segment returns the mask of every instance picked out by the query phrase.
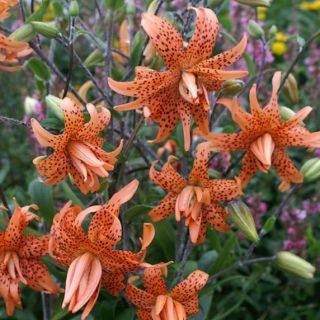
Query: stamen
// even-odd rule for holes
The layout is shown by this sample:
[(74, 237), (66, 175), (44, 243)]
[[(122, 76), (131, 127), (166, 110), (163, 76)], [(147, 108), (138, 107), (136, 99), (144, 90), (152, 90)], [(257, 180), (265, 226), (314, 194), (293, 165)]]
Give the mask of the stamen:
[(260, 168), (263, 172), (267, 172), (269, 169), (271, 165), (271, 161), (273, 152), (275, 147), (275, 144), (273, 140), (271, 135), (268, 133), (266, 133), (260, 137), (254, 142), (251, 144), (250, 148), (253, 153), (260, 162)]

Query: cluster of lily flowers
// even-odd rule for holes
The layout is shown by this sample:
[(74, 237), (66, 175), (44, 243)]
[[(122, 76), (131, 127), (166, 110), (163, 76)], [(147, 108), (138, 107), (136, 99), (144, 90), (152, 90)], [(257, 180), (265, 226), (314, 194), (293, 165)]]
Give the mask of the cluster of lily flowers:
[[(109, 79), (109, 86), (118, 93), (138, 99), (114, 108), (119, 111), (142, 109), (145, 117), (159, 124), (157, 136), (149, 143), (158, 143), (166, 140), (178, 123), (182, 122), (184, 137), (184, 147), (187, 152), (191, 146), (191, 115), (206, 141), (198, 144), (192, 169), (187, 178), (181, 176), (176, 169), (177, 158), (171, 155), (161, 169), (156, 169), (157, 161), (152, 164), (149, 174), (151, 181), (167, 191), (167, 196), (148, 214), (156, 222), (175, 214), (176, 221), (183, 220), (188, 229), (191, 242), (195, 245), (205, 241), (207, 223), (217, 232), (227, 232), (231, 227), (226, 221), (228, 214), (219, 203), (233, 200), (243, 194), (243, 189), (258, 170), (267, 173), (273, 164), (282, 179), (279, 190), (286, 191), (292, 183), (301, 183), (304, 177), (296, 168), (285, 151), (285, 147), (300, 146), (311, 148), (320, 148), (320, 132), (311, 133), (300, 123), (312, 111), (311, 107), (304, 107), (290, 119), (283, 122), (280, 117), (277, 95), (281, 79), (281, 72), (275, 72), (272, 82), (273, 87), (269, 103), (263, 108), (258, 102), (256, 85), (252, 86), (249, 96), (251, 112), (246, 112), (237, 99), (220, 98), (218, 102), (226, 107), (239, 127), (238, 133), (210, 133), (208, 116), (210, 108), (208, 92), (222, 90), (224, 81), (247, 76), (247, 71), (225, 70), (240, 59), (246, 47), (247, 39), (246, 34), (234, 48), (211, 57), (218, 33), (219, 25), (215, 12), (206, 8), (189, 8), (196, 13), (195, 31), (187, 47), (178, 32), (168, 21), (146, 12), (142, 16), (142, 27), (167, 67), (166, 71), (156, 71), (143, 66), (136, 68), (136, 78), (129, 82), (119, 82)], [(138, 308), (137, 315), (141, 320), (170, 319), (182, 320), (199, 311), (198, 291), (204, 287), (209, 276), (198, 269), (169, 291), (163, 277), (169, 263), (149, 264), (144, 261), (147, 249), (151, 243), (156, 231), (151, 223), (144, 223), (140, 249), (137, 253), (113, 249), (122, 238), (122, 227), (119, 217), (120, 207), (134, 196), (139, 184), (135, 179), (115, 193), (104, 205), (96, 205), (84, 209), (69, 202), (56, 214), (49, 234), (39, 237), (23, 234), (31, 220), (40, 218), (31, 209), (37, 210), (37, 206), (16, 207), (5, 231), (0, 233), (1, 241), (0, 295), (4, 298), (8, 315), (12, 315), (16, 307), (21, 307), (18, 284), (21, 282), (35, 290), (58, 295), (63, 291), (52, 279), (47, 268), (39, 258), (48, 254), (59, 264), (68, 269), (64, 292), (63, 306), (75, 313), (84, 307), (81, 319), (86, 319), (97, 300), (101, 288), (105, 288), (114, 296), (124, 289), (128, 299)], [(104, 139), (98, 135), (110, 124), (111, 112), (103, 106), (96, 107), (89, 103), (86, 107), (91, 119), (85, 123), (84, 115), (76, 101), (67, 97), (59, 103), (64, 115), (64, 132), (56, 135), (44, 129), (36, 119), (31, 119), (31, 126), (40, 146), (54, 150), (50, 155), (37, 157), (33, 162), (45, 184), (53, 186), (69, 176), (83, 194), (98, 192), (102, 179), (108, 178), (109, 172), (113, 170), (123, 146), (123, 141), (111, 153), (103, 150)], [(228, 152), (233, 150), (244, 151), (241, 172), (232, 179), (210, 179), (208, 169), (212, 151)], [(17, 43), (1, 35), (0, 42), (1, 60), (9, 64), (14, 63), (28, 50), (27, 44)], [(143, 290), (133, 284), (137, 278), (143, 278)], [(82, 226), (83, 222), (92, 215), (87, 232)], [(14, 1), (0, 1), (7, 9)], [(0, 65), (2, 69), (11, 71), (17, 68)], [(140, 274), (127, 280), (128, 274)], [(7, 14), (5, 10), (0, 13), (2, 18)]]

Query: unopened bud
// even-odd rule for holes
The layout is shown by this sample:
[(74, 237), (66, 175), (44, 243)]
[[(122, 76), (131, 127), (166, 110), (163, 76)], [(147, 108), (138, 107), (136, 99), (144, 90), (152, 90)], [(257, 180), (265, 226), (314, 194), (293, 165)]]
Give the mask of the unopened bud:
[(266, 7), (270, 7), (271, 3), (271, 1), (269, 0), (233, 0), (241, 4), (247, 5), (253, 7), (261, 6)]
[(99, 49), (97, 49), (90, 53), (89, 56), (85, 59), (84, 64), (88, 67), (90, 67), (98, 65), (104, 62), (104, 59), (102, 51)]
[(31, 23), (35, 31), (39, 33), (48, 38), (55, 38), (59, 35), (59, 31), (55, 25), (53, 24), (55, 23), (49, 23), (43, 22), (35, 21)]
[(35, 35), (35, 32), (31, 24), (24, 24), (19, 28), (14, 31), (9, 37), (11, 39), (16, 41), (20, 41), (27, 42), (31, 40)]
[(63, 121), (64, 121), (64, 114), (60, 106), (61, 101), (62, 101), (61, 99), (57, 97), (52, 95), (48, 95), (45, 99), (48, 109), (59, 119)]
[(263, 37), (264, 35), (264, 31), (258, 23), (253, 20), (250, 20), (247, 29), (249, 34), (254, 38), (258, 39)]
[(320, 178), (320, 158), (314, 158), (305, 162), (302, 167), (300, 171), (303, 176), (304, 176), (304, 180), (308, 182), (312, 182), (315, 181)]
[(305, 279), (311, 279), (314, 277), (315, 267), (305, 260), (289, 252), (283, 251), (276, 254), (276, 263), (282, 270), (287, 271), (297, 276), (301, 277)]
[(233, 80), (227, 80), (223, 82), (222, 94), (226, 96), (230, 96), (232, 97), (236, 95), (240, 92), (241, 92), (244, 87), (244, 82), (241, 80), (235, 79), (231, 79)]
[[(281, 106), (279, 107), (281, 119), (284, 121), (285, 121), (289, 120), (295, 116), (296, 112), (289, 108), (285, 106)], [(300, 125), (304, 126), (306, 124), (302, 121), (301, 120)]]
[(247, 238), (254, 242), (258, 242), (260, 240), (259, 239), (253, 218), (249, 209), (243, 202), (239, 201), (235, 202), (232, 202), (228, 205), (227, 210), (232, 219), (239, 229), (245, 234)]
[(24, 106), (25, 112), (27, 115), (31, 115), (35, 113), (35, 108), (38, 102), (36, 99), (27, 96), (24, 101)]
[(75, 16), (79, 16), (79, 6), (78, 2), (74, 0), (75, 1), (71, 1), (69, 8), (69, 12), (70, 16), (77, 17)]
[(157, 0), (153, 0), (148, 7), (147, 12), (151, 14), (155, 14), (158, 4), (159, 1)]
[(284, 86), (288, 93), (290, 99), (292, 103), (297, 104), (299, 101), (299, 95), (297, 82), (293, 74), (291, 72), (284, 83)]
[(278, 31), (277, 27), (275, 26), (277, 25), (272, 25), (270, 29), (269, 30), (269, 36), (270, 38), (274, 38), (276, 35)]

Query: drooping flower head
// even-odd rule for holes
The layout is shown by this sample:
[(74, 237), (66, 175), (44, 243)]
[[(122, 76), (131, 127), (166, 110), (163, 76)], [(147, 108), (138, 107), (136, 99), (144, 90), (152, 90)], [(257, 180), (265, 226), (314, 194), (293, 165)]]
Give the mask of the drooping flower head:
[(90, 122), (84, 123), (84, 117), (79, 107), (69, 98), (64, 98), (60, 105), (64, 113), (64, 124), (65, 128), (63, 134), (55, 135), (47, 131), (41, 126), (37, 120), (32, 119), (31, 124), (36, 137), (42, 147), (49, 147), (53, 149), (53, 153), (44, 159), (43, 157), (38, 157), (32, 160), (41, 176), (46, 178), (45, 183), (49, 185), (55, 184), (64, 179), (69, 173), (82, 193), (94, 192), (98, 190), (100, 186), (98, 176), (104, 178), (108, 178), (108, 171), (113, 170), (117, 155), (121, 152), (122, 146), (122, 140), (119, 146), (112, 152), (106, 152), (101, 148), (105, 140), (97, 135), (107, 126), (110, 120), (110, 112), (105, 108), (101, 108), (99, 113), (93, 104), (87, 104), (87, 109), (91, 117)]
[(199, 311), (198, 292), (204, 287), (208, 279), (208, 274), (199, 270), (192, 272), (185, 280), (178, 284), (169, 292), (162, 276), (160, 268), (149, 268), (144, 271), (144, 291), (129, 283), (126, 289), (126, 294), (129, 300), (138, 308), (137, 313), (137, 317), (141, 320), (169, 320), (173, 319), (186, 320), (188, 315), (196, 315)]
[(279, 111), (277, 92), (279, 88), (281, 77), (281, 72), (276, 72), (273, 78), (273, 88), (270, 101), (263, 109), (259, 104), (256, 93), (256, 85), (253, 85), (250, 91), (250, 102), (251, 114), (244, 111), (241, 107), (237, 99), (220, 99), (219, 103), (223, 104), (228, 108), (232, 115), (233, 120), (238, 124), (241, 130), (239, 133), (223, 134), (225, 133), (210, 133), (207, 137), (215, 149), (228, 151), (233, 150), (244, 150), (246, 151), (242, 164), (242, 168), (240, 174), (240, 179), (243, 186), (247, 184), (258, 169), (263, 172), (267, 173), (272, 164), (278, 172), (283, 181), (279, 188), (282, 192), (290, 187), (290, 183), (300, 183), (304, 180), (302, 174), (297, 170), (285, 151), (285, 147), (298, 146), (303, 146), (309, 148), (315, 148), (320, 146), (320, 132), (311, 133), (300, 124), (308, 115), (312, 110), (310, 106), (305, 107), (298, 112), (290, 119), (282, 122)]
[(24, 230), (33, 219), (39, 220), (39, 217), (30, 211), (30, 208), (37, 210), (39, 208), (35, 205), (20, 207), (16, 204), (16, 207), (5, 231), (0, 231), (0, 294), (3, 298), (5, 302), (7, 313), (9, 316), (13, 315), (15, 307), (22, 308), (19, 292), (19, 282), (22, 282), (34, 290), (41, 291), (48, 293), (58, 293), (61, 291), (50, 276), (48, 269), (40, 260), (41, 256), (48, 254), (48, 236), (37, 237), (33, 235), (25, 235)]
[[(146, 250), (154, 236), (154, 229), (152, 224), (145, 224), (143, 237), (141, 241), (142, 247), (140, 251), (136, 253), (128, 251), (113, 250), (113, 246), (121, 240), (122, 232), (121, 224), (119, 219), (120, 205), (131, 199), (139, 185), (138, 180), (134, 180), (118, 192), (106, 203), (102, 206), (94, 206), (83, 210), (78, 206), (71, 207), (71, 202), (67, 203), (55, 217), (51, 230), (51, 237), (49, 245), (51, 255), (59, 264), (68, 267), (63, 307), (68, 306), (70, 312), (77, 312), (86, 304), (81, 319), (86, 319), (98, 297), (100, 288), (105, 288), (113, 295), (117, 295), (125, 286), (123, 282), (127, 273), (136, 272), (143, 262)], [(91, 212), (95, 212), (90, 222), (87, 234), (82, 227), (82, 222)]]
[(165, 189), (168, 193), (158, 206), (151, 210), (149, 214), (154, 221), (159, 221), (175, 213), (176, 220), (180, 221), (184, 216), (186, 225), (189, 229), (190, 238), (193, 243), (200, 243), (205, 240), (206, 226), (208, 222), (215, 230), (222, 232), (228, 231), (230, 227), (225, 221), (227, 217), (227, 213), (219, 204), (219, 202), (229, 201), (243, 194), (237, 180), (227, 179), (209, 179), (208, 170), (208, 164), (210, 156), (210, 143), (206, 143), (198, 144), (196, 156), (193, 167), (187, 180), (185, 179), (172, 167), (177, 158), (170, 157), (160, 172), (155, 170), (156, 160), (150, 170), (150, 179), (156, 184)]
[(17, 4), (18, 0), (0, 0), (0, 21), (5, 19), (9, 17), (10, 15), (10, 13), (8, 11), (9, 9)]
[(29, 47), (28, 42), (16, 41), (11, 39), (0, 33), (0, 70), (7, 71), (11, 72), (20, 70), (21, 66), (18, 65), (19, 63), (18, 59), (28, 55), (33, 51)]
[(157, 136), (152, 142), (158, 143), (164, 140), (174, 129), (178, 121), (182, 121), (184, 133), (185, 149), (189, 151), (190, 143), (190, 115), (192, 115), (196, 123), (204, 133), (208, 133), (208, 112), (209, 108), (208, 91), (216, 91), (221, 89), (224, 80), (243, 77), (247, 75), (247, 71), (230, 71), (224, 70), (240, 58), (245, 48), (247, 40), (245, 34), (237, 46), (212, 58), (211, 56), (218, 32), (218, 22), (216, 16), (212, 10), (205, 8), (190, 8), (196, 12), (195, 31), (187, 47), (184, 47), (183, 38), (171, 24), (165, 20), (149, 13), (143, 13), (141, 25), (166, 64), (168, 70), (159, 72), (146, 67), (136, 67), (136, 80), (129, 82), (117, 82), (109, 78), (109, 84), (112, 89), (121, 94), (139, 98), (136, 100), (114, 108), (120, 111), (148, 107), (144, 115), (159, 123), (160, 127)]

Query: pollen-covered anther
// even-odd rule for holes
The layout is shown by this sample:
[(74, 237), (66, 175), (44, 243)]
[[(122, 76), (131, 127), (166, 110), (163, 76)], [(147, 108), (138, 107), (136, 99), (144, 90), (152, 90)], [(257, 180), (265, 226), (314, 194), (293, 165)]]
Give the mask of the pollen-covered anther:
[(271, 165), (272, 155), (275, 148), (275, 144), (273, 140), (271, 135), (269, 133), (265, 133), (265, 134), (261, 136), (255, 141), (251, 144), (250, 149), (256, 157), (258, 161), (258, 165), (260, 170), (266, 173), (269, 169)]
[(183, 71), (181, 77), (181, 79), (179, 83), (179, 91), (182, 97), (187, 101), (193, 104), (199, 104), (199, 90), (197, 82), (196, 78), (194, 74), (189, 72)]

